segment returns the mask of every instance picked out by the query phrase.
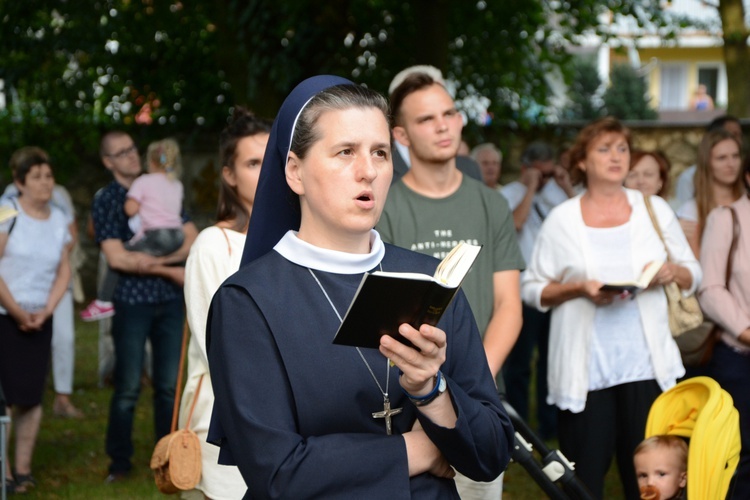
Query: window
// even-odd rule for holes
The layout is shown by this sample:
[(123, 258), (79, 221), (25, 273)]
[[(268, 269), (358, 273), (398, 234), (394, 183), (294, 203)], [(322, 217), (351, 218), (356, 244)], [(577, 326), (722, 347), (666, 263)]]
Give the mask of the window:
[(711, 96), (714, 101), (716, 101), (717, 97), (719, 74), (719, 69), (715, 67), (698, 68), (698, 85), (705, 85), (707, 90), (707, 94)]
[(672, 64), (668, 63), (661, 66), (660, 76), (661, 82), (660, 86), (659, 107), (660, 110), (683, 110), (687, 108), (688, 102), (687, 86), (688, 80), (687, 64)]

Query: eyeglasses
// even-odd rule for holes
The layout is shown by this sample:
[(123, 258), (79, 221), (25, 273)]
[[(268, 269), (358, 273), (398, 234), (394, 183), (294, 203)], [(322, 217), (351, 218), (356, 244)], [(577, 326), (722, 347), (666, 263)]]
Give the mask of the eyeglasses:
[(118, 159), (121, 159), (126, 157), (131, 154), (136, 153), (137, 153), (137, 148), (134, 144), (129, 147), (119, 151), (117, 153), (107, 154), (106, 156)]

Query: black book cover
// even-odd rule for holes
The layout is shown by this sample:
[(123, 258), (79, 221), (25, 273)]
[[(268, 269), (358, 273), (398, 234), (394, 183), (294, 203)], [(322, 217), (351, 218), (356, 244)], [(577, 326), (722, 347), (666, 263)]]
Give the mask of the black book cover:
[(406, 345), (413, 346), (410, 342), (398, 333), (398, 327), (406, 322), (417, 329), (423, 324), (436, 325), (459, 288), (443, 286), (425, 275), (422, 279), (416, 279), (413, 274), (408, 277), (387, 276), (375, 273), (365, 275), (358, 291), (333, 341), (336, 344), (372, 348), (378, 348), (381, 336), (387, 333)]

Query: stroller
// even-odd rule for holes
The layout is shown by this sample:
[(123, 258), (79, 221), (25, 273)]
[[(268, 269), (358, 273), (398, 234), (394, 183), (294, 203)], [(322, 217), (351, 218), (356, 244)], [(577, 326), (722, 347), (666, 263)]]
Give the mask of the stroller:
[(520, 464), (548, 497), (553, 500), (593, 500), (591, 493), (575, 474), (575, 465), (569, 461), (559, 450), (550, 450), (541, 438), (537, 436), (509, 403), (500, 395), (503, 406), (510, 418), (515, 430), (514, 441), (511, 456), (512, 460)]
[(731, 396), (719, 386), (715, 380), (707, 377), (697, 377), (685, 380), (659, 396), (650, 409), (646, 429), (646, 437), (667, 434), (680, 436), (689, 439), (687, 499), (717, 499), (732, 498), (727, 495), (732, 477), (738, 465), (740, 448), (739, 413), (734, 407)]

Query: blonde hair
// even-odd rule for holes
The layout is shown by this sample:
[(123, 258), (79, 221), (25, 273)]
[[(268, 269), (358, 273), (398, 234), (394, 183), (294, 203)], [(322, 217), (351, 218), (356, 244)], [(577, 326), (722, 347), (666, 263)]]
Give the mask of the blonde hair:
[(655, 435), (643, 440), (636, 448), (633, 454), (634, 457), (644, 452), (661, 448), (667, 448), (675, 454), (679, 460), (680, 472), (687, 472), (688, 446), (684, 439), (678, 436), (672, 435)]
[(155, 166), (163, 170), (170, 179), (179, 179), (182, 172), (182, 163), (180, 150), (177, 141), (171, 138), (153, 142), (148, 146), (146, 157), (150, 167)]

